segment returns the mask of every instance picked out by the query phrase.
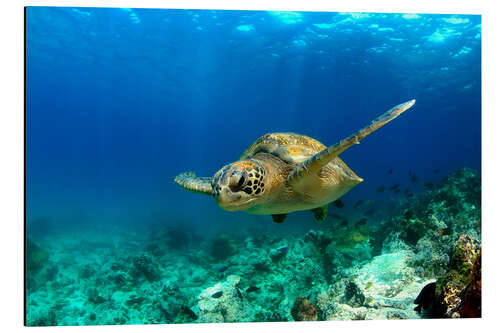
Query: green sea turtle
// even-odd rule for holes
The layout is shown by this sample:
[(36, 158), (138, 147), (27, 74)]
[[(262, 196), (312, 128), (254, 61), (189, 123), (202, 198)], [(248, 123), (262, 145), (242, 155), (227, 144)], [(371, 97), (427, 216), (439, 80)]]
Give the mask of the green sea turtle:
[(415, 104), (415, 99), (396, 106), (374, 120), (367, 126), (336, 144), (329, 147), (310, 137), (292, 133), (275, 133), (265, 134), (254, 142), (241, 156), (239, 160), (223, 167), (212, 177), (198, 177), (192, 172), (181, 173), (173, 180), (187, 190), (213, 196), (221, 208), (230, 211), (244, 211), (251, 214), (272, 215), (274, 222), (282, 223), (288, 213), (303, 210), (312, 210), (317, 220), (321, 221), (326, 218), (328, 204), (336, 200), (353, 187), (363, 181), (337, 156), (344, 151), (395, 118)]

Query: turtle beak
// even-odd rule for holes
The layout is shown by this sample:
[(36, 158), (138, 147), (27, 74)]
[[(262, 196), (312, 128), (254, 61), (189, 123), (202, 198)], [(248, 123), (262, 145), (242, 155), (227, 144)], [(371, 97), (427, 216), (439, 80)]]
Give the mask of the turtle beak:
[(234, 205), (237, 201), (241, 199), (241, 195), (236, 193), (232, 192), (229, 187), (224, 186), (222, 189), (217, 192), (216, 193), (215, 197), (218, 204), (222, 209), (230, 211), (234, 211), (241, 210), (237, 205)]

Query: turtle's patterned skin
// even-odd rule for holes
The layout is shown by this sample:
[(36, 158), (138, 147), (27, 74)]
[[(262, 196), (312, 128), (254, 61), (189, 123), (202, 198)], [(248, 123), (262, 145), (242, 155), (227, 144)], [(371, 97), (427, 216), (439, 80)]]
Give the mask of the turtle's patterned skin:
[(212, 177), (197, 177), (192, 173), (182, 173), (173, 180), (187, 190), (214, 196), (221, 208), (231, 211), (243, 211), (253, 214), (271, 214), (275, 222), (281, 223), (289, 212), (303, 210), (312, 210), (317, 220), (325, 220), (327, 205), (340, 197), (353, 187), (363, 181), (337, 156), (342, 152), (393, 119), (412, 106), (416, 101), (412, 100), (392, 108), (367, 126), (333, 146), (327, 147), (320, 142), (308, 136), (292, 133), (274, 133), (266, 134), (256, 140), (241, 156), (239, 160), (223, 167)]

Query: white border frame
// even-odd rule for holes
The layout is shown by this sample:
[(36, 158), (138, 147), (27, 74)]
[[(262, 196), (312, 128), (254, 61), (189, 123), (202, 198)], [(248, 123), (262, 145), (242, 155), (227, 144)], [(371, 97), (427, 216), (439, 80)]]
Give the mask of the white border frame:
[[(500, 142), (497, 129), (499, 108), (495, 103), (498, 95), (499, 59), (499, 14), (493, 1), (471, 0), (424, 0), (414, 1), (380, 0), (354, 0), (337, 2), (329, 0), (231, 0), (169, 0), (161, 1), (145, 0), (141, 1), (125, 0), (92, 1), (74, 0), (45, 1), (41, 0), (19, 1), (2, 2), (0, 37), (2, 48), (0, 66), (1, 79), (0, 142), (1, 161), (0, 184), (1, 261), (0, 326), (6, 331), (30, 330), (85, 331), (136, 331), (166, 330), (170, 332), (201, 331), (227, 332), (236, 330), (251, 331), (258, 329), (297, 331), (309, 330), (332, 331), (351, 331), (415, 332), (443, 330), (457, 332), (488, 330), (498, 323), (499, 290), (498, 285), (498, 242), (496, 238), (500, 237), (497, 195), (500, 188), (498, 179)], [(23, 235), (24, 133), (23, 125), (24, 113), (24, 60), (24, 6), (134, 7), (139, 8), (205, 8), (218, 9), (338, 11), (478, 14), (482, 14), (482, 34), (483, 56), (482, 73), (483, 113), (482, 117), (483, 237), (483, 319), (461, 320), (399, 320), (391, 321), (288, 323), (212, 324), (117, 326), (62, 327), (54, 328), (23, 328)]]

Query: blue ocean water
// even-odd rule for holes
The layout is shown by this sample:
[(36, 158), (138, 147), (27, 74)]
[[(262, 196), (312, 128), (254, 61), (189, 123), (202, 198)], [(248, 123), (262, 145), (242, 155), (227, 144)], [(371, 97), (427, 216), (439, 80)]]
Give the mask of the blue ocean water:
[[(374, 193), (376, 187), (398, 185), (412, 193), (424, 192), (424, 182), (436, 183), (456, 169), (467, 167), (479, 173), (481, 168), (481, 17), (476, 15), (245, 11), (99, 8), (27, 7), (26, 12), (26, 54), (27, 234), (33, 238), (51, 237), (60, 232), (81, 236), (85, 230), (101, 230), (104, 234), (127, 230), (150, 230), (157, 226), (187, 226), (206, 236), (252, 229), (278, 234), (321, 228), (310, 212), (291, 213), (284, 225), (273, 224), (270, 217), (224, 212), (211, 197), (186, 192), (172, 181), (182, 171), (195, 171), (198, 176), (211, 176), (225, 164), (237, 160), (242, 152), (261, 135), (271, 132), (296, 132), (315, 138), (327, 145), (332, 145), (366, 125), (373, 119), (397, 104), (416, 98), (415, 107), (342, 154), (341, 158), (365, 181), (342, 197), (344, 213), (355, 213), (353, 206), (359, 199), (376, 201), (379, 208), (389, 206), (401, 196), (388, 191)], [(409, 174), (417, 175), (419, 182), (412, 181)]]

